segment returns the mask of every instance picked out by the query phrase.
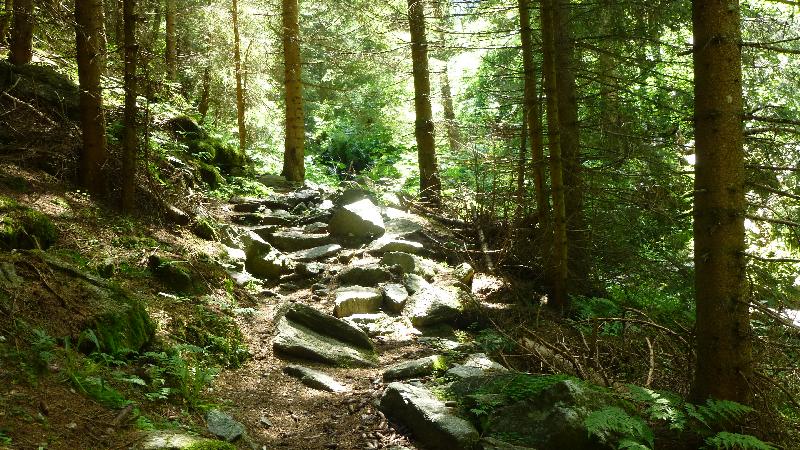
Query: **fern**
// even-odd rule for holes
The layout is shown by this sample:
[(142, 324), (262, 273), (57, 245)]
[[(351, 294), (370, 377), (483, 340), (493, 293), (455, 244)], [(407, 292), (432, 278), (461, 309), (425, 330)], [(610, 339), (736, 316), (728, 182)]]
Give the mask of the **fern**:
[(726, 432), (721, 432), (705, 440), (706, 448), (718, 450), (777, 450), (776, 447), (764, 442), (753, 436)]
[(651, 449), (654, 445), (654, 436), (652, 431), (645, 421), (639, 417), (632, 416), (619, 407), (608, 407), (593, 412), (585, 419), (584, 423), (590, 435), (594, 435), (604, 443), (618, 442), (618, 448), (629, 449)]
[(753, 409), (745, 405), (733, 401), (709, 399), (706, 404), (697, 406), (687, 403), (684, 408), (688, 416), (696, 420), (707, 428), (712, 428), (712, 425), (728, 422), (734, 423), (743, 419), (745, 415), (753, 411)]

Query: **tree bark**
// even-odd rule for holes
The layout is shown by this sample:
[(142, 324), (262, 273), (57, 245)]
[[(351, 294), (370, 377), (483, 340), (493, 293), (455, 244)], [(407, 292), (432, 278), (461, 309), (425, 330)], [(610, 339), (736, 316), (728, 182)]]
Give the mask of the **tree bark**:
[(299, 182), (304, 180), (305, 173), (304, 160), (304, 151), (305, 129), (302, 92), (300, 45), (299, 26), (299, 9), (298, 0), (283, 0), (283, 10), (282, 15), (285, 76), (285, 108), (286, 106), (284, 164), (282, 174), (287, 180)]
[(441, 184), (439, 177), (435, 146), (434, 124), (432, 115), (431, 100), (430, 78), (428, 64), (428, 46), (425, 30), (424, 0), (408, 0), (408, 14), (411, 42), (413, 73), (415, 96), (415, 135), (417, 144), (420, 175), (420, 196), (422, 201), (434, 205), (440, 204)]
[(522, 219), (526, 210), (525, 191), (525, 183), (527, 163), (527, 146), (528, 130), (527, 117), (529, 113), (523, 104), (520, 138), (520, 143), (517, 166), (516, 189), (515, 195), (517, 204), (514, 218), (518, 221)]
[(548, 145), (550, 153), (550, 165), (554, 221), (553, 226), (553, 251), (551, 260), (552, 292), (552, 301), (548, 303), (554, 310), (561, 314), (566, 312), (569, 306), (567, 293), (568, 247), (565, 201), (565, 193), (561, 144), (561, 132), (558, 93), (558, 80), (556, 71), (555, 42), (555, 8), (558, 0), (541, 0), (541, 12), (543, 47), (543, 66), (547, 103)]
[(175, 0), (165, 0), (165, 59), (167, 79), (175, 82), (177, 73), (177, 57), (176, 34), (176, 9)]
[(210, 67), (206, 66), (204, 71), (202, 89), (200, 101), (198, 107), (198, 111), (201, 116), (200, 124), (205, 123), (206, 117), (209, 109), (211, 84)]
[(568, 239), (570, 248), (568, 274), (571, 291), (581, 293), (590, 291), (588, 276), (590, 272), (589, 255), (589, 236), (583, 212), (585, 186), (583, 184), (580, 144), (577, 93), (574, 65), (576, 60), (572, 26), (570, 0), (556, 0), (553, 4), (556, 76), (558, 80), (559, 121), (561, 130), (560, 139), (563, 163), (564, 191)]
[(547, 233), (550, 228), (550, 206), (545, 188), (545, 169), (546, 161), (544, 157), (542, 134), (541, 111), (537, 86), (537, 75), (534, 60), (530, 12), (531, 0), (518, 0), (524, 76), (524, 108), (527, 112), (527, 129), (529, 136), (533, 166), (533, 179), (539, 225)]
[(122, 210), (129, 213), (133, 211), (135, 206), (135, 193), (138, 145), (137, 122), (137, 109), (136, 100), (138, 95), (136, 69), (137, 71), (138, 46), (136, 40), (136, 0), (123, 0), (124, 84), (125, 95), (122, 164), (122, 185), (121, 202)]
[(80, 183), (91, 195), (104, 196), (107, 192), (107, 180), (105, 174), (105, 167), (107, 160), (105, 121), (100, 81), (104, 68), (102, 29), (102, 0), (75, 0), (76, 45), (80, 91), (80, 121), (83, 139), (83, 146), (80, 157), (79, 173)]
[(117, 50), (124, 56), (125, 37), (124, 32), (124, 0), (112, 0), (114, 7), (114, 16), (113, 14), (114, 24), (115, 43), (117, 46)]
[(242, 75), (243, 70), (242, 68), (240, 50), (240, 38), (238, 22), (238, 5), (237, 0), (232, 0), (232, 19), (234, 38), (234, 57), (236, 85), (237, 115), (239, 138), (239, 145), (241, 150), (244, 151), (246, 146), (246, 136), (245, 115), (246, 109)]
[(2, 13), (0, 15), (0, 44), (5, 44), (8, 34), (10, 22), (11, 22), (13, 5), (13, 0), (4, 0)]
[[(441, 89), (444, 118), (450, 151), (454, 153), (460, 151), (461, 146), (459, 141), (461, 140), (458, 126), (455, 114), (451, 87), (449, 78), (447, 65), (445, 59), (445, 63), (441, 77)], [(442, 33), (442, 39), (444, 39), (444, 33)]]
[(740, 14), (738, 0), (693, 0), (692, 7), (694, 38), (694, 77), (696, 160), (695, 171), (694, 242), (696, 314), (696, 367), (692, 396), (696, 402), (710, 397), (748, 403), (751, 397), (750, 380), (752, 373), (752, 334), (749, 319), (749, 303), (745, 293), (745, 237), (744, 230), (745, 196), (743, 117)]
[(13, 2), (13, 25), (11, 30), (9, 52), (9, 62), (15, 65), (22, 65), (29, 64), (32, 59), (32, 43), (34, 23), (33, 6), (32, 0), (17, 0)]

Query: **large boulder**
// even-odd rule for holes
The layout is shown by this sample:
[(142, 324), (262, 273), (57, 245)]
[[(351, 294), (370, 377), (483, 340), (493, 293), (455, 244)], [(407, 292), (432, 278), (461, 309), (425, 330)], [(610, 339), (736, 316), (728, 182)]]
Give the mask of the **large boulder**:
[(466, 420), (457, 416), (429, 391), (424, 388), (402, 383), (394, 382), (388, 385), (380, 401), (380, 408), (387, 417), (400, 422), (408, 428), (416, 439), (420, 441), (426, 448), (450, 450), (473, 450), (478, 448), (480, 437), (478, 431)]
[(375, 365), (375, 356), (373, 351), (338, 340), (324, 333), (327, 330), (314, 331), (303, 325), (291, 321), (285, 316), (278, 320), (278, 332), (273, 341), (273, 348), (277, 353), (343, 367), (370, 367)]
[(360, 238), (368, 238), (380, 236), (385, 233), (384, 223), (378, 207), (368, 199), (364, 199), (348, 204), (339, 209), (333, 216), (329, 224), (329, 231), (332, 235), (339, 236), (352, 236)]
[(469, 299), (470, 294), (457, 286), (447, 286), (429, 285), (411, 295), (408, 300), (403, 314), (409, 317), (414, 326), (421, 327), (436, 325), (442, 323), (453, 323), (460, 318), (466, 303)]
[(345, 285), (375, 286), (380, 283), (391, 279), (391, 273), (386, 269), (375, 264), (369, 264), (367, 265), (355, 265), (349, 266), (340, 272), (338, 277), (340, 282)]
[(329, 336), (335, 339), (355, 346), (361, 348), (372, 351), (374, 346), (368, 336), (361, 330), (344, 321), (323, 313), (311, 307), (298, 303), (294, 303), (289, 306), (284, 314), (290, 321), (304, 326), (312, 330)]
[(359, 286), (348, 286), (337, 289), (334, 293), (334, 307), (333, 314), (337, 317), (343, 317), (355, 314), (372, 313), (378, 312), (381, 307), (383, 300), (383, 295), (381, 291), (375, 288)]

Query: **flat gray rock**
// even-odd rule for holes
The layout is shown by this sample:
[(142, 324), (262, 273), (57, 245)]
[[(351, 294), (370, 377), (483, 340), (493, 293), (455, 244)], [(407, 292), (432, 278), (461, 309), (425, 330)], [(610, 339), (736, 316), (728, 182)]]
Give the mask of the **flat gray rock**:
[(158, 430), (150, 432), (146, 432), (143, 439), (135, 448), (142, 450), (184, 450), (194, 448), (222, 448), (220, 441), (200, 437), (183, 432), (167, 430)]
[(245, 427), (226, 413), (218, 409), (211, 409), (206, 416), (207, 428), (210, 433), (228, 442), (232, 442), (242, 437), (245, 433)]
[(405, 287), (409, 294), (413, 294), (432, 285), (428, 281), (420, 276), (416, 274), (405, 274), (403, 278), (403, 283)]
[(375, 288), (359, 286), (348, 286), (337, 289), (334, 293), (334, 305), (333, 315), (339, 318), (356, 314), (375, 313), (379, 311), (383, 302), (383, 293), (379, 290)]
[(407, 273), (414, 273), (417, 266), (415, 256), (408, 253), (398, 252), (386, 252), (380, 260), (380, 264), (386, 266), (399, 266), (404, 274)]
[(393, 365), (387, 368), (383, 373), (383, 380), (387, 382), (401, 380), (418, 377), (431, 375), (436, 371), (446, 369), (446, 364), (445, 359), (440, 355), (434, 355), (409, 361), (404, 361)]
[(303, 250), (290, 254), (289, 257), (295, 260), (302, 261), (311, 261), (328, 258), (337, 254), (341, 251), (342, 247), (338, 244), (327, 244), (324, 245), (305, 250)]
[(400, 422), (410, 429), (413, 436), (427, 448), (438, 450), (474, 450), (478, 449), (480, 437), (478, 432), (468, 421), (457, 416), (427, 389), (403, 383), (393, 382), (388, 385), (380, 401), (380, 408), (387, 417)]
[(290, 376), (297, 378), (305, 385), (314, 389), (337, 393), (349, 392), (349, 388), (340, 383), (330, 376), (322, 372), (298, 365), (289, 365), (283, 369), (283, 372)]
[(311, 307), (298, 303), (294, 303), (289, 305), (284, 315), (288, 319), (293, 322), (304, 326), (315, 332), (326, 335), (336, 340), (341, 341), (371, 352), (374, 350), (372, 342), (369, 338), (363, 331), (347, 322), (327, 314), (321, 312)]
[(421, 327), (434, 325), (442, 323), (452, 323), (460, 317), (466, 301), (470, 294), (457, 286), (446, 286), (430, 285), (410, 296), (404, 309), (403, 314), (409, 317), (414, 326)]
[(405, 305), (409, 296), (409, 295), (406, 289), (403, 285), (395, 283), (388, 283), (382, 286), (383, 294), (383, 301), (385, 309), (393, 313), (401, 313)]
[(383, 235), (385, 231), (383, 219), (381, 216), (379, 208), (369, 199), (365, 198), (345, 205), (336, 212), (329, 223), (329, 231), (332, 235), (337, 236), (372, 237)]
[(377, 254), (383, 254), (389, 252), (400, 252), (414, 254), (421, 252), (424, 246), (420, 243), (412, 241), (385, 236), (373, 242), (370, 249), (370, 253)]
[(352, 265), (345, 268), (338, 276), (340, 282), (344, 285), (375, 286), (391, 279), (391, 274), (387, 269), (376, 264), (370, 264), (366, 265)]
[(281, 231), (273, 233), (266, 240), (281, 251), (292, 252), (309, 249), (332, 244), (332, 237), (326, 233), (320, 233), (308, 234), (301, 231)]
[(255, 277), (273, 280), (279, 279), (281, 275), (289, 272), (289, 262), (281, 252), (274, 250), (264, 254), (252, 252), (247, 254), (245, 265), (246, 270)]
[(376, 365), (374, 352), (336, 339), (328, 335), (313, 331), (305, 326), (291, 322), (285, 316), (279, 319), (277, 328), (278, 332), (273, 341), (273, 349), (277, 352), (291, 356), (343, 367), (371, 367)]

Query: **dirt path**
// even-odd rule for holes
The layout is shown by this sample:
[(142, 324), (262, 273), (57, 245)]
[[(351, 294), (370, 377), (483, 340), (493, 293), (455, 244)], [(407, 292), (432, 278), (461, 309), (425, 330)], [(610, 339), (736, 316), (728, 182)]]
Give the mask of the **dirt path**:
[[(326, 268), (321, 276), (302, 279), (291, 278), (291, 282), (264, 281), (264, 290), (257, 297), (255, 313), (240, 324), (253, 355), (252, 359), (240, 369), (223, 373), (217, 380), (215, 389), (227, 412), (245, 425), (253, 448), (325, 449), (417, 448), (401, 430), (394, 428), (376, 407), (384, 386), (382, 375), (384, 369), (395, 363), (433, 354), (435, 350), (412, 337), (406, 336), (399, 340), (382, 336), (373, 339), (379, 363), (374, 368), (341, 368), (274, 354), (272, 343), (279, 306), (288, 302), (304, 303), (329, 315), (333, 309), (332, 293), (339, 284), (336, 275), (346, 266), (355, 262), (377, 262), (376, 258), (365, 253), (365, 245), (344, 249), (342, 254), (322, 261)], [(348, 387), (348, 393), (331, 393), (306, 387), (297, 379), (284, 374), (283, 367), (293, 362), (324, 372)], [(317, 282), (327, 285), (328, 294), (314, 295), (312, 288)], [(241, 216), (233, 216), (234, 221), (240, 222)], [(287, 227), (278, 227), (274, 232), (280, 232)]]

